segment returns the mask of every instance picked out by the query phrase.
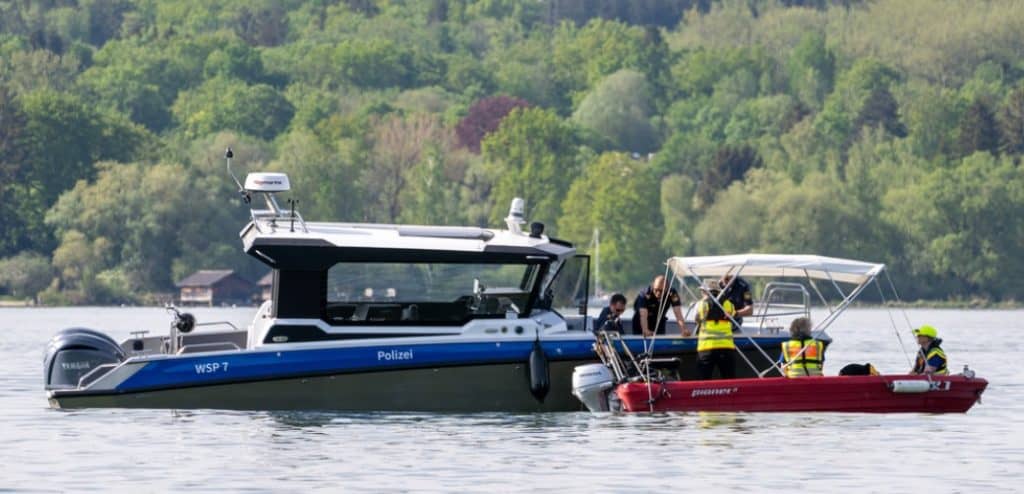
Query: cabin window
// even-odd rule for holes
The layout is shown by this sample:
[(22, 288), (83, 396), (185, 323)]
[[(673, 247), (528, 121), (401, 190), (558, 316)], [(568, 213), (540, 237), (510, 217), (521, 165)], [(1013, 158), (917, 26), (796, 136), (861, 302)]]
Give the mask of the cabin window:
[(540, 266), (536, 264), (390, 263), (343, 263), (334, 264), (328, 271), (327, 288), (326, 320), (332, 324), (462, 324), (473, 318), (491, 318), (515, 316), (525, 313), (540, 272)]

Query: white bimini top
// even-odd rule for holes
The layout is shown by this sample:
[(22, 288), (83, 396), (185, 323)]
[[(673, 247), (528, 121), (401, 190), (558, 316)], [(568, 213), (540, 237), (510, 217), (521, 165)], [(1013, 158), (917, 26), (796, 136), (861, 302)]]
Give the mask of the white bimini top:
[(885, 265), (847, 259), (810, 255), (755, 254), (754, 253), (720, 256), (672, 257), (666, 262), (669, 267), (680, 279), (688, 276), (705, 277), (718, 277), (738, 271), (740, 276), (763, 277), (801, 277), (857, 284), (862, 284), (874, 278), (884, 269)]

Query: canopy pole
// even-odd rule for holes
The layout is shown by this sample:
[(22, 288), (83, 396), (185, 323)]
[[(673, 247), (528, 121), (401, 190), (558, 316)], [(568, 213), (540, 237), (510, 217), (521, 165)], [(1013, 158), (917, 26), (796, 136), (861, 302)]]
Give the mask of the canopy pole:
[(825, 306), (829, 311), (830, 313), (834, 311), (833, 310), (830, 303), (825, 298), (816, 285), (813, 278), (810, 275), (808, 271), (805, 269), (801, 271), (803, 271), (805, 276), (819, 298)]

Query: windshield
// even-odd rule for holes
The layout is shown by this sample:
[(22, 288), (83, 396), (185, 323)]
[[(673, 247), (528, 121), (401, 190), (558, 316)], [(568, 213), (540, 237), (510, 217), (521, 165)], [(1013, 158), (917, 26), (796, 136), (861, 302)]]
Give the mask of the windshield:
[(461, 324), (476, 317), (506, 317), (523, 313), (526, 309), (540, 269), (537, 264), (393, 263), (337, 263), (328, 270), (326, 319), (333, 324), (376, 322), (386, 324)]

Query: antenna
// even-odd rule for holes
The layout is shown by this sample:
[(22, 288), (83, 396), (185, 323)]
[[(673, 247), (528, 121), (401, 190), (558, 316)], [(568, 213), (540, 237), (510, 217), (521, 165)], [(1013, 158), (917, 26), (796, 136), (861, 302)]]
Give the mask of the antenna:
[(251, 196), (244, 188), (231, 169), (231, 161), (234, 155), (231, 147), (227, 147), (225, 152), (226, 166), (227, 171), (238, 187), (238, 192), (242, 197), (243, 202), (246, 204), (251, 204)]

